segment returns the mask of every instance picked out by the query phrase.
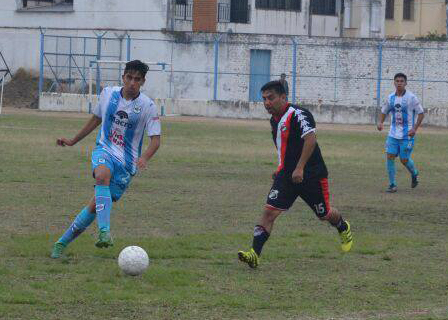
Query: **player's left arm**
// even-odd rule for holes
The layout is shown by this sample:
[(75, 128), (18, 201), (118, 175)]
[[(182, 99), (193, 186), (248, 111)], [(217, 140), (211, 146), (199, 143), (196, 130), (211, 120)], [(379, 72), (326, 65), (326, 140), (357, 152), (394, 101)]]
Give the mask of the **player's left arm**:
[(137, 167), (140, 171), (141, 170), (145, 169), (148, 161), (152, 158), (159, 148), (160, 146), (160, 135), (153, 135), (155, 136), (150, 136), (150, 142), (148, 148), (144, 151), (139, 159), (138, 159), (137, 163)]
[(411, 137), (415, 136), (415, 135), (423, 120), (424, 116), (424, 112), (423, 108), (420, 103), (416, 96), (415, 98), (414, 96), (414, 107), (416, 112), (418, 113), (417, 120), (413, 127), (409, 130), (408, 135)]
[(295, 169), (292, 174), (292, 181), (295, 183), (300, 183), (303, 181), (304, 175), (304, 170), (305, 166), (312, 154), (315, 148), (316, 144), (316, 136), (314, 131), (312, 131), (304, 136), (303, 139), (304, 139), (304, 143), (301, 156), (299, 160)]
[(149, 114), (146, 121), (146, 126), (145, 128), (149, 137), (150, 141), (148, 146), (146, 150), (142, 154), (138, 160), (136, 164), (138, 169), (141, 170), (145, 169), (148, 161), (152, 158), (159, 148), (161, 141), (160, 137), (161, 135), (161, 126), (160, 119), (158, 115), (157, 108), (153, 103), (149, 107)]
[(312, 154), (315, 148), (316, 144), (316, 137), (315, 133), (316, 127), (315, 121), (312, 115), (309, 111), (302, 111), (298, 116), (298, 129), (300, 137), (304, 142), (301, 155), (299, 159), (295, 169), (292, 174), (292, 179), (293, 183), (301, 183), (304, 178), (304, 170), (305, 166)]

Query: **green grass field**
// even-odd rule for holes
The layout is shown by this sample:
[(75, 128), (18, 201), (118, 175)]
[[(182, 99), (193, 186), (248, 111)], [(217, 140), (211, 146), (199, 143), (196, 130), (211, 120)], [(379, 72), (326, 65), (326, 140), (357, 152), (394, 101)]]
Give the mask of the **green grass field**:
[[(237, 250), (250, 248), (254, 225), (258, 220), (271, 184), (270, 176), (276, 165), (276, 156), (267, 121), (234, 121), (199, 118), (163, 118), (162, 146), (148, 169), (135, 178), (128, 192), (114, 208), (112, 227), (115, 243), (113, 249), (95, 249), (96, 229), (95, 224), (67, 249), (67, 258), (55, 261), (49, 258), (50, 248), (94, 192), (88, 150), (95, 140), (95, 133), (74, 147), (59, 148), (54, 144), (57, 137), (75, 135), (86, 121), (87, 116), (36, 112), (10, 112), (6, 109), (0, 117), (0, 219), (0, 319), (448, 319), (448, 236), (447, 129), (423, 128), (417, 141), (414, 158), (421, 173), (421, 184), (415, 189), (410, 189), (410, 178), (404, 167), (397, 162), (399, 193), (386, 195), (387, 179), (383, 149), (385, 133), (378, 133), (374, 127), (318, 125), (318, 140), (330, 172), (331, 203), (351, 222), (355, 243), (351, 253), (340, 253), (337, 234), (333, 228), (315, 218), (311, 210), (301, 201), (277, 221), (271, 237), (264, 248), (260, 268), (254, 271), (237, 261)], [(121, 274), (116, 259), (121, 249), (129, 245), (139, 245), (147, 250), (152, 264), (142, 277), (129, 277)]]

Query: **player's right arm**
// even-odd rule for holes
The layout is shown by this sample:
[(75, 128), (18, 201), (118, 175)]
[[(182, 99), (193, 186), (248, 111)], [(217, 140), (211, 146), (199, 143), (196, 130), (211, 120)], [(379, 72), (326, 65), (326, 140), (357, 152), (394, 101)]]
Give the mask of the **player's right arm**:
[(390, 99), (387, 99), (387, 101), (384, 102), (380, 112), (378, 120), (377, 129), (380, 131), (382, 131), (384, 127), (384, 123), (386, 116), (388, 112), (389, 105), (388, 101)]
[(378, 121), (377, 128), (380, 131), (382, 131), (384, 127), (384, 123), (386, 116), (385, 114), (381, 113), (380, 113)]
[(71, 139), (63, 138), (58, 138), (57, 141), (57, 145), (60, 146), (72, 146), (74, 145), (85, 137), (93, 131), (102, 121), (102, 119), (95, 115), (93, 115), (86, 124), (78, 133), (75, 137)]

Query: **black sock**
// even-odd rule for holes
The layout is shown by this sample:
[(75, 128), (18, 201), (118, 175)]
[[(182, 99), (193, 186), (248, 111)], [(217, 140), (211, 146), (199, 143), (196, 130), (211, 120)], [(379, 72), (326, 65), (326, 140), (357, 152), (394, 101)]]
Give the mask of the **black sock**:
[(260, 256), (263, 246), (268, 239), (270, 235), (263, 226), (259, 225), (256, 225), (254, 229), (254, 234), (253, 243), (252, 247), (259, 257)]
[(343, 220), (342, 215), (336, 224), (330, 223), (339, 231), (337, 232), (342, 232), (346, 230), (347, 230), (347, 225), (345, 221)]

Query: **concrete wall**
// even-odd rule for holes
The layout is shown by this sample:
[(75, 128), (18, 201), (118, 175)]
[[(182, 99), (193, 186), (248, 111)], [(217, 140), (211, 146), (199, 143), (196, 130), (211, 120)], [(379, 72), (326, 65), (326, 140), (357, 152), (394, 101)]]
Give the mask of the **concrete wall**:
[(167, 13), (167, 0), (126, 0), (124, 8), (123, 6), (124, 2), (120, 0), (99, 0), (95, 1), (81, 0), (74, 1), (73, 6), (73, 11), (62, 10), (46, 11), (31, 9), (22, 9), (22, 0), (11, 0), (7, 1), (2, 1), (2, 9), (0, 13), (0, 27), (38, 28), (41, 26), (46, 28), (65, 29), (104, 29), (108, 30), (112, 29), (123, 30), (159, 30), (166, 26)]
[[(159, 109), (159, 114), (166, 115), (170, 115), (174, 114), (178, 115), (246, 119), (269, 119), (270, 115), (266, 112), (262, 103), (258, 102), (232, 101), (213, 101), (197, 100), (175, 99), (154, 99)], [(362, 106), (356, 107), (325, 105), (309, 105), (303, 104), (302, 106), (309, 109), (313, 114), (317, 122), (326, 123), (357, 124), (374, 124), (380, 110), (374, 107)], [(88, 98), (86, 95), (66, 94), (43, 94), (40, 98), (39, 105), (39, 109), (43, 111), (56, 111), (89, 112)], [(448, 108), (433, 108), (426, 110), (425, 124), (439, 126), (448, 127)], [(94, 96), (92, 109), (98, 100)]]

